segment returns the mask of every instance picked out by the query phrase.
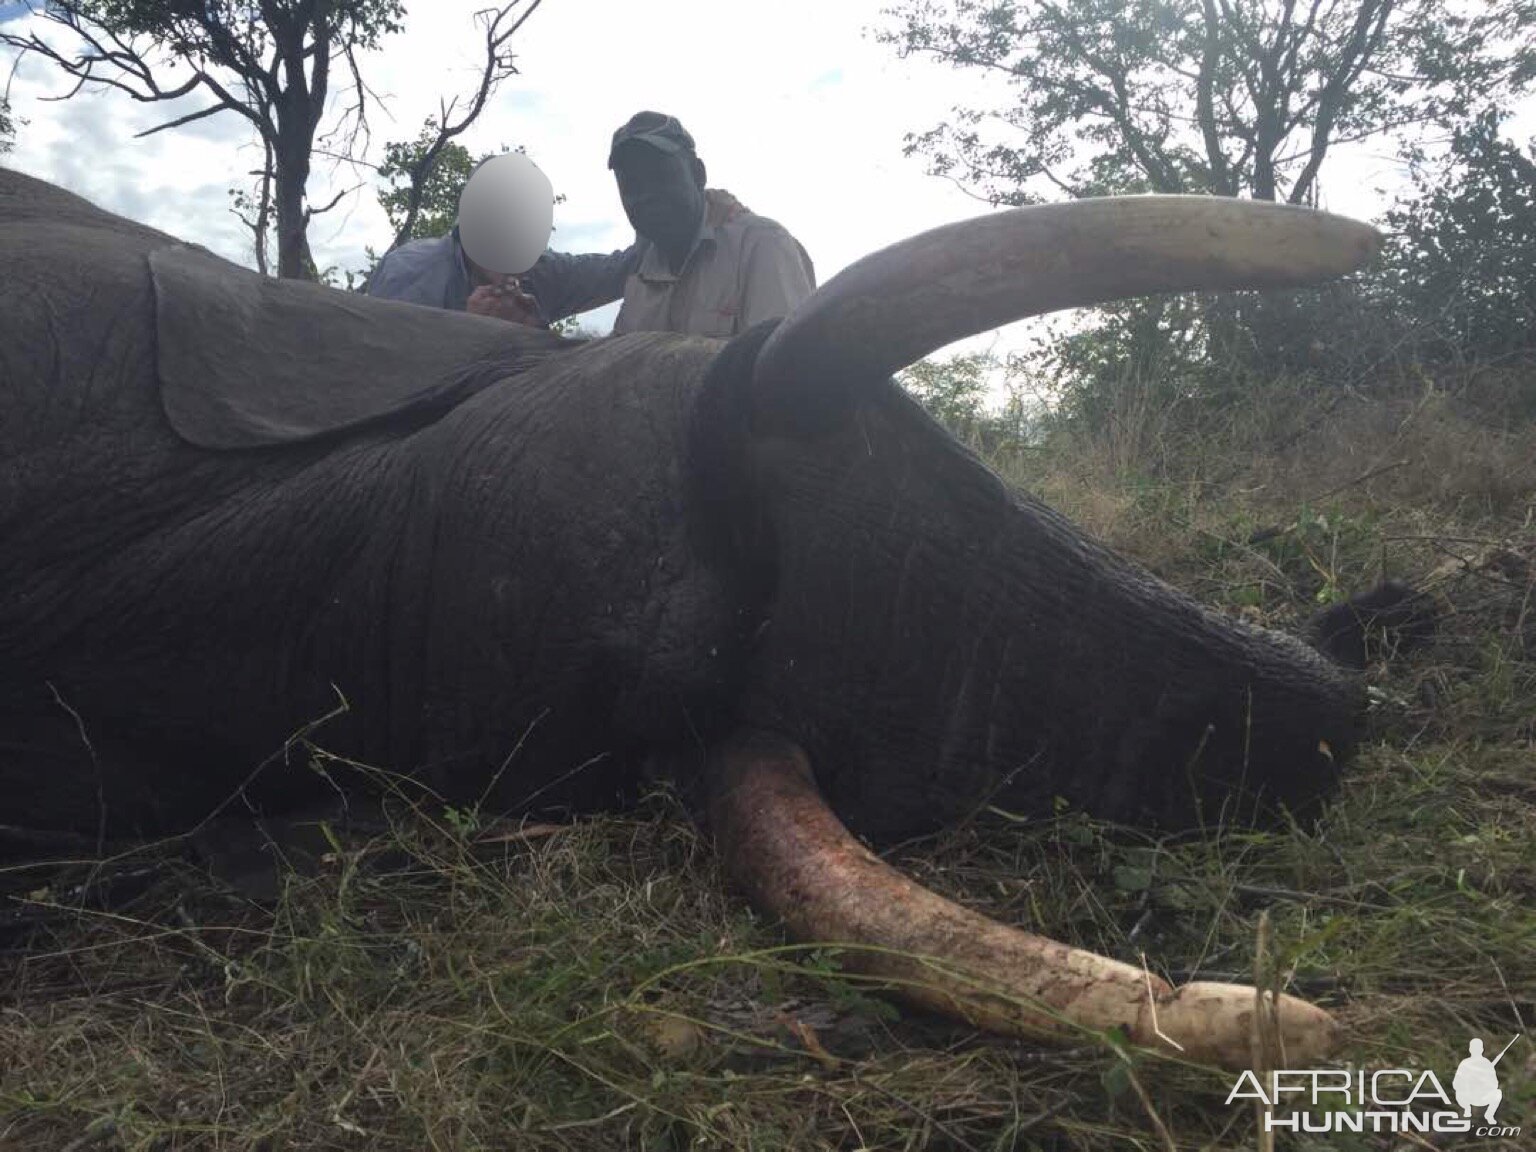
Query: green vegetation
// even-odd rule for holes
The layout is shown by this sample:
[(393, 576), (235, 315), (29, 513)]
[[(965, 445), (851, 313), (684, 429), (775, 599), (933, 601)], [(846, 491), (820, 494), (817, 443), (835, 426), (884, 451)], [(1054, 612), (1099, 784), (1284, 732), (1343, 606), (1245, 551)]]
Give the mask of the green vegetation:
[[(476, 166), (495, 153), (475, 157), (463, 145), (451, 142), (441, 145), (431, 163), (425, 163), (436, 142), (437, 128), (435, 122), (430, 121), (416, 140), (409, 143), (390, 143), (385, 146), (385, 158), (377, 172), (388, 186), (377, 195), (399, 242), (410, 239), (441, 236), (451, 230), (456, 223), (459, 197)], [(420, 167), (428, 172), (418, 195), (411, 175)], [(412, 212), (413, 193), (417, 199), (414, 216)]]
[[(395, 234), (390, 248), (414, 239), (439, 237), (451, 231), (457, 222), (458, 202), (466, 182), (477, 166), (495, 152), (476, 157), (458, 142), (441, 139), (438, 123), (430, 118), (417, 139), (408, 143), (386, 143), (378, 174), (385, 184), (376, 194)], [(320, 274), (323, 282), (360, 290), (384, 255), (370, 245), (365, 249), (366, 263), (362, 269), (341, 271), (329, 268)]]

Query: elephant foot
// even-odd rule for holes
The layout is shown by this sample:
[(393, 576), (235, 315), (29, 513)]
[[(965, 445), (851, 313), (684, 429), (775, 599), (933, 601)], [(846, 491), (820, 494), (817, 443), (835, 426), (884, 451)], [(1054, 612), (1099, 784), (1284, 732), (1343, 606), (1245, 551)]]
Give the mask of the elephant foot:
[(1029, 1038), (1068, 1038), (1075, 1032), (1122, 1028), (1133, 1043), (1231, 1070), (1270, 1066), (1310, 1067), (1338, 1047), (1341, 1029), (1326, 1011), (1287, 995), (1276, 998), (1251, 987), (1201, 982), (1176, 988), (1142, 969), (991, 921), (923, 888), (888, 866), (853, 837), (821, 798), (805, 753), (775, 733), (740, 732), (711, 752), (709, 818), (729, 871), (757, 905), (784, 920), (791, 934), (802, 941), (844, 945), (849, 967), (888, 982), (903, 999), (987, 1030)]

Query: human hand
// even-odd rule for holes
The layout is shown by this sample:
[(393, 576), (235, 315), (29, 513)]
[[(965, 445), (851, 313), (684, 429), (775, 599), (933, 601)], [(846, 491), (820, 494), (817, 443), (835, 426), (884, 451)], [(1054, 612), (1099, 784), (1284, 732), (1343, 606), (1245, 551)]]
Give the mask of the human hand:
[(537, 303), (532, 296), (523, 290), (514, 277), (475, 288), (467, 300), (466, 311), (477, 315), (490, 316), (510, 322), (533, 327), (544, 327)]

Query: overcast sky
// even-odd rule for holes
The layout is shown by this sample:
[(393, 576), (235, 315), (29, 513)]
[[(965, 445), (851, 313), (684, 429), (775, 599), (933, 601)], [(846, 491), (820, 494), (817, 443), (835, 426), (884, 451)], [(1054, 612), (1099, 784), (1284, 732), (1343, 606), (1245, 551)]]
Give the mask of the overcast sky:
[[(507, 82), (463, 142), (474, 153), (522, 145), (568, 199), (557, 207), (555, 246), (570, 251), (612, 250), (632, 241), (605, 158), (613, 128), (646, 107), (677, 115), (695, 137), (712, 185), (727, 188), (756, 212), (779, 220), (808, 248), (822, 282), (851, 261), (896, 239), (988, 209), (944, 179), (925, 175), (922, 157), (903, 157), (903, 135), (943, 121), (956, 103), (1003, 102), (1004, 88), (925, 62), (900, 60), (870, 34), (891, 0), (780, 0), (772, 4), (729, 4), (714, 0), (545, 0), (518, 35), (520, 75)], [(102, 205), (250, 264), (248, 234), (229, 212), (228, 189), (260, 162), (247, 122), (232, 112), (141, 140), (133, 134), (202, 104), (143, 105), (115, 92), (92, 93), (50, 104), (38, 98), (66, 90), (65, 78), (42, 59), (24, 60), (10, 87), (14, 114), (27, 121), (6, 164), (61, 184)], [(365, 62), (365, 77), (383, 102), (369, 113), (375, 160), (386, 141), (412, 138), (443, 95), (467, 91), (478, 71), (473, 13), (491, 0), (418, 0), (409, 4), (406, 29)], [(359, 269), (367, 244), (383, 250), (391, 236), (368, 170), (317, 159), (309, 202), (323, 205), (339, 190), (365, 185), (311, 227), (311, 246), (319, 264)], [(1323, 206), (1369, 219), (1385, 204), (1378, 191), (1399, 181), (1392, 158), (1366, 151), (1324, 167)], [(22, 5), (0, 3), (0, 21), (13, 18)], [(1001, 348), (1019, 343), (1020, 332), (1004, 330)], [(1536, 133), (1536, 118), (1526, 117), (1519, 129)], [(605, 331), (612, 307), (592, 326)]]

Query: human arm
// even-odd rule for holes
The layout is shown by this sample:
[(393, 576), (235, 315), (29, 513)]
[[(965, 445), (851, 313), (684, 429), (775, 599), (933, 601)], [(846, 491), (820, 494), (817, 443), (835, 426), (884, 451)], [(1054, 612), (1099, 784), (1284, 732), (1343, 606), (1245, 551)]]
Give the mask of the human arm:
[(363, 291), (369, 296), (440, 308), (463, 308), (463, 294), (468, 294), (452, 234), (442, 237), (412, 240), (387, 252), (369, 274)]
[(607, 254), (572, 254), (547, 250), (533, 268), (519, 277), (522, 287), (537, 301), (544, 320), (552, 322), (607, 304), (622, 297), (626, 279), (638, 262), (638, 244)]

